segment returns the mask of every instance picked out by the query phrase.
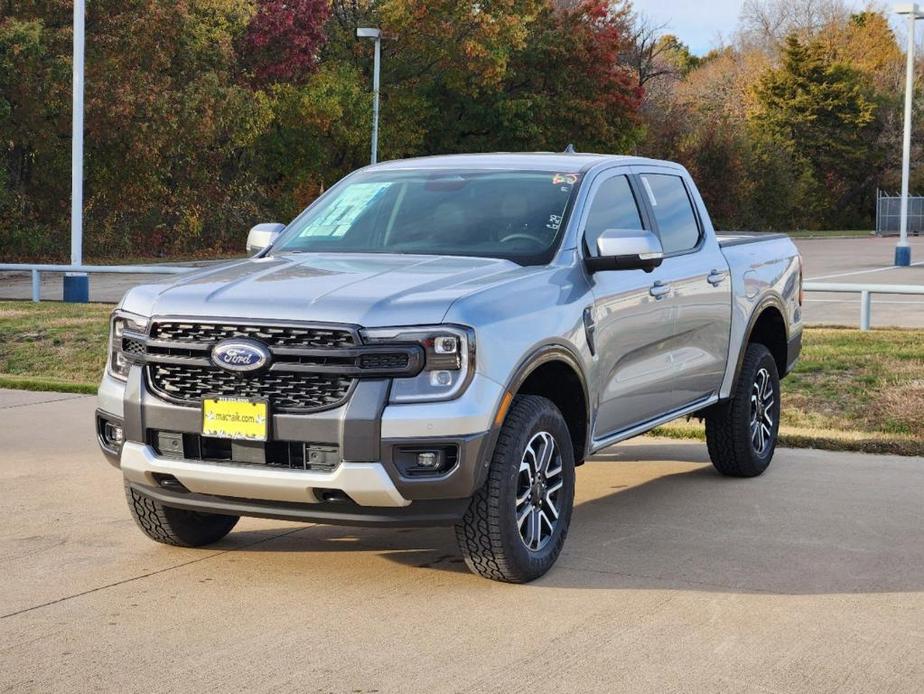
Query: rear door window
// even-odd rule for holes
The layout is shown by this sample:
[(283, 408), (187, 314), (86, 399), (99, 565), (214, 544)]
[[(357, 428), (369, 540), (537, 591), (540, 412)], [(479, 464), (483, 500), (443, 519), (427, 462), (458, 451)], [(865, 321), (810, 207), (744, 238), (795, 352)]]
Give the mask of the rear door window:
[(658, 228), (663, 249), (665, 254), (677, 253), (691, 250), (698, 245), (700, 238), (700, 230), (691, 200), (681, 177), (667, 174), (645, 174), (640, 177), (649, 199)]

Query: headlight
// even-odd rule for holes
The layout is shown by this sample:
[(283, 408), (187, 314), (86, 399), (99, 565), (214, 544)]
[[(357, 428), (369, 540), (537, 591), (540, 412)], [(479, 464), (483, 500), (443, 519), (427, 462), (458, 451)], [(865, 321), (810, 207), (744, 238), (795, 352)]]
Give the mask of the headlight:
[[(111, 323), (109, 357), (107, 367), (108, 373), (115, 378), (123, 381), (127, 380), (132, 361), (128, 354), (133, 342), (137, 343), (140, 340), (132, 340), (133, 335), (143, 338), (147, 332), (148, 319), (137, 315), (117, 310), (112, 314)], [(125, 347), (129, 347), (128, 352)]]
[(415, 378), (395, 378), (391, 390), (390, 403), (403, 403), (448, 400), (459, 396), (467, 386), (473, 376), (475, 350), (474, 333), (471, 329), (459, 326), (440, 325), (366, 329), (362, 331), (363, 341), (368, 344), (391, 344), (412, 343), (421, 345), (425, 353), (425, 364), (423, 369)]

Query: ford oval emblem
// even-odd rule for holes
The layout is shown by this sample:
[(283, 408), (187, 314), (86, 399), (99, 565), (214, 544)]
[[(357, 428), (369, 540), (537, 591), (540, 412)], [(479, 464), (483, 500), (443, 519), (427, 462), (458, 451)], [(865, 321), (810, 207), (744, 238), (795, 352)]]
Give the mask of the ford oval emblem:
[(249, 372), (258, 370), (266, 366), (271, 358), (271, 354), (266, 346), (259, 342), (241, 339), (231, 339), (220, 342), (213, 348), (211, 356), (213, 363), (217, 366), (226, 370), (236, 372)]

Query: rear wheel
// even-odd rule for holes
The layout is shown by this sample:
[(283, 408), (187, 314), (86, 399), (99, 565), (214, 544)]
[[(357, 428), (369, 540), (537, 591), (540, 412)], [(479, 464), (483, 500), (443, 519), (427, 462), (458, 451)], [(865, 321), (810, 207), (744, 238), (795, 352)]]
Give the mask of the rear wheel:
[(238, 522), (239, 517), (191, 511), (169, 507), (133, 488), (126, 481), (125, 488), (129, 509), (138, 527), (150, 538), (160, 543), (185, 547), (198, 547), (214, 543), (226, 536)]
[(716, 469), (724, 475), (740, 477), (752, 477), (762, 474), (770, 464), (776, 447), (780, 417), (780, 382), (775, 360), (765, 346), (760, 344), (750, 344), (747, 348), (740, 375), (732, 398), (710, 409), (706, 416), (706, 437), (710, 457)]
[(557, 407), (546, 398), (531, 395), (516, 397), (500, 432), (487, 480), (474, 496), (464, 518), (456, 527), (458, 544), (469, 568), (481, 576), (499, 581), (522, 583), (536, 579), (548, 571), (557, 559), (566, 538), (573, 506), (575, 472), (572, 443), (566, 423)]

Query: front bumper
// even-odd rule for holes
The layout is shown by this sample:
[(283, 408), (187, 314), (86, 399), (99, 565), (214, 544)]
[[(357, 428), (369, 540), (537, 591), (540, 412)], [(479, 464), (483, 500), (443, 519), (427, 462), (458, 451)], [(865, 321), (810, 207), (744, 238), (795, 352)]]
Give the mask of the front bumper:
[(269, 469), (264, 466), (223, 463), (219, 464), (162, 457), (157, 456), (151, 447), (137, 443), (126, 443), (122, 448), (120, 466), (127, 481), (150, 487), (160, 487), (160, 481), (166, 477), (176, 479), (188, 492), (236, 498), (302, 503), (323, 503), (323, 498), (314, 490), (337, 490), (346, 494), (359, 506), (398, 507), (408, 506), (411, 501), (403, 497), (381, 465), (377, 463), (342, 463), (334, 471), (326, 472), (279, 469)]
[[(201, 411), (161, 400), (147, 390), (141, 366), (133, 366), (126, 384), (106, 376), (99, 390), (99, 415), (122, 422), (126, 442), (119, 454), (102, 447), (112, 463), (122, 469), (127, 482), (152, 496), (163, 497), (173, 506), (237, 514), (325, 522), (414, 524), (443, 522), (460, 516), (473, 492), (483, 483), (493, 443), (493, 419), (504, 389), (486, 377), (476, 375), (466, 392), (458, 399), (446, 402), (406, 405), (388, 405), (388, 380), (362, 380), (348, 403), (338, 408), (311, 414), (273, 414), (271, 431), (275, 441), (299, 441), (337, 446), (342, 462), (331, 471), (293, 470), (224, 461), (219, 463), (158, 454), (151, 444), (151, 433), (159, 430), (195, 434), (201, 431)], [(453, 468), (435, 477), (403, 475), (396, 459), (400, 450), (422, 444), (456, 446), (459, 455)], [(349, 499), (334, 503), (323, 496), (332, 490), (343, 492)], [(165, 479), (174, 479), (180, 484), (168, 487), (160, 483)]]

